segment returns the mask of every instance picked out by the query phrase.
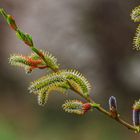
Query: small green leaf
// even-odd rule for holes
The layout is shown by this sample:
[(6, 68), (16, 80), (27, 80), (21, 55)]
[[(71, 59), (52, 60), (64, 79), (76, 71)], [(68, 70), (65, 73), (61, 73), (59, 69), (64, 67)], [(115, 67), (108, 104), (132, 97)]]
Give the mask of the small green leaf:
[(31, 47), (33, 46), (33, 41), (31, 35), (30, 35), (19, 30), (17, 30), (16, 34), (19, 39), (23, 41), (24, 41), (24, 43)]

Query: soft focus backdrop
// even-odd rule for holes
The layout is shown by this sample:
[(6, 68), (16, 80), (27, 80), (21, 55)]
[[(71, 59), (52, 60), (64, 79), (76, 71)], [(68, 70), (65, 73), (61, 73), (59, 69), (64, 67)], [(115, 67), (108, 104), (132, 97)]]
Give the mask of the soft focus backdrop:
[[(132, 41), (137, 25), (130, 20), (130, 12), (135, 6), (139, 5), (139, 1), (119, 0), (23, 0), (0, 0), (0, 6), (15, 17), (18, 24), (22, 30), (32, 35), (38, 48), (45, 49), (54, 54), (63, 68), (74, 68), (79, 70), (88, 78), (92, 85), (92, 97), (106, 108), (108, 108), (108, 98), (112, 95), (118, 99), (118, 107), (122, 117), (126, 119), (127, 121), (132, 122), (132, 105), (134, 101), (140, 98), (140, 52), (132, 51)], [(13, 53), (19, 53), (26, 54), (30, 53), (30, 49), (17, 39), (14, 32), (10, 29), (2, 17), (0, 15), (0, 89), (0, 140), (113, 140), (140, 140), (140, 135), (135, 134), (114, 121), (108, 118), (96, 110), (81, 117), (66, 113), (61, 110), (61, 105), (67, 97), (62, 95), (52, 94), (49, 99), (48, 104), (43, 108), (37, 105), (37, 100), (35, 96), (28, 93), (27, 88), (30, 82), (43, 75), (45, 75), (45, 70), (34, 72), (30, 75), (25, 74), (24, 70), (8, 65), (8, 56)], [(70, 92), (68, 98), (79, 98), (79, 96), (75, 96), (74, 93)]]

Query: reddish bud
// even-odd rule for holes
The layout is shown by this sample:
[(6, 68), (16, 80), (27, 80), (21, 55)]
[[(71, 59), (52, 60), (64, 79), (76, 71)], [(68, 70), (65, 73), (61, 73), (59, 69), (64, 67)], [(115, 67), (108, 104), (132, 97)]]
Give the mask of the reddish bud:
[(42, 63), (42, 60), (41, 59), (37, 60), (33, 60), (32, 58), (27, 58), (28, 63), (30, 63), (30, 65), (35, 66), (36, 66)]
[(84, 103), (83, 106), (84, 113), (88, 112), (87, 111), (91, 109), (91, 104), (89, 103)]
[(7, 22), (9, 25), (13, 30), (17, 31), (17, 29), (18, 29), (14, 19), (11, 15), (7, 15)]

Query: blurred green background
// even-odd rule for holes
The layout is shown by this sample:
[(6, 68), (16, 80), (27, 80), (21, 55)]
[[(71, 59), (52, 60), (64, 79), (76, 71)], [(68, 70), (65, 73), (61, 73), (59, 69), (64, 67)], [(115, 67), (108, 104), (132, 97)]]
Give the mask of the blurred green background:
[[(118, 107), (122, 117), (126, 119), (127, 121), (132, 122), (132, 106), (135, 100), (140, 99), (140, 52), (132, 51), (132, 41), (137, 25), (130, 20), (131, 9), (140, 4), (137, 0), (133, 1), (125, 0), (51, 0), (0, 0), (0, 6), (13, 15), (21, 29), (32, 35), (38, 48), (45, 49), (54, 54), (63, 68), (75, 68), (82, 72), (89, 80), (93, 86), (91, 95), (95, 101), (101, 103), (107, 110), (108, 106), (108, 98), (112, 95), (116, 97), (118, 101)], [(74, 98), (81, 98), (70, 91), (68, 97), (54, 93), (50, 97), (47, 105), (43, 108), (37, 105), (37, 100), (35, 96), (28, 93), (27, 89), (30, 82), (45, 74), (45, 70), (33, 72), (32, 74), (28, 75), (21, 69), (13, 67), (8, 64), (8, 58), (10, 54), (17, 53), (27, 54), (30, 53), (30, 49), (17, 39), (14, 32), (11, 31), (2, 17), (0, 15), (0, 62), (1, 66), (0, 71), (0, 140), (113, 140), (125, 140), (136, 140), (140, 139), (140, 135), (133, 133), (114, 121), (108, 118), (99, 112), (95, 110), (83, 116), (78, 116), (65, 113), (61, 108), (62, 103), (68, 98), (76, 99)]]

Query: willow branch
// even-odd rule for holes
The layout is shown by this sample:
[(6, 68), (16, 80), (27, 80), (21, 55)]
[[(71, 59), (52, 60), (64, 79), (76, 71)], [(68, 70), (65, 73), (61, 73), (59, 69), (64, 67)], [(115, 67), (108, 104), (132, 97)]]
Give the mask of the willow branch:
[[(46, 64), (46, 66), (42, 67), (38, 67), (41, 69), (47, 68), (47, 61), (44, 56), (42, 52), (34, 46), (32, 38), (30, 35), (26, 34), (19, 30), (18, 26), (17, 26), (15, 21), (13, 17), (9, 15), (2, 9), (0, 9), (0, 12), (4, 17), (7, 21), (11, 28), (15, 31), (16, 31), (16, 33), (19, 38), (20, 39), (27, 45), (31, 48), (31, 50), (37, 54)], [(102, 107), (94, 101), (93, 101), (91, 97), (87, 96), (82, 95), (84, 94), (79, 93), (79, 91), (75, 90), (71, 85), (71, 90), (72, 90), (76, 93), (78, 94), (83, 98), (89, 103), (91, 103), (93, 106), (93, 108), (97, 108), (96, 109), (110, 118), (114, 119), (116, 121), (127, 128), (136, 132), (140, 132), (140, 128), (134, 126), (128, 123), (124, 120), (121, 118), (120, 117), (118, 113), (117, 114), (114, 118), (111, 113), (111, 112), (108, 111)], [(59, 69), (53, 69), (52, 67), (52, 71), (57, 72), (59, 72)]]

